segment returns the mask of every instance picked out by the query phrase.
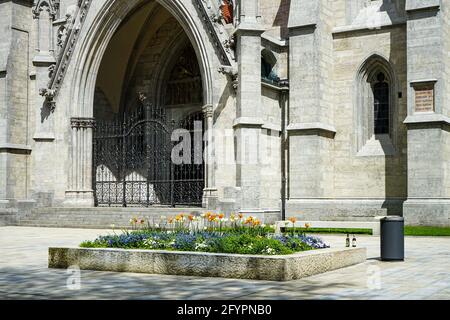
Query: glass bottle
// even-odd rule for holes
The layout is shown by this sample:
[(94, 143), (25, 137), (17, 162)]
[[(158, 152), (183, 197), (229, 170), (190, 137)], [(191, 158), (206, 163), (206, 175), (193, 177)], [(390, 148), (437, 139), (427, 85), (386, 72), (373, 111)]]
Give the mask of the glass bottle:
[(347, 234), (346, 243), (346, 247), (350, 247), (350, 236), (351, 235)]

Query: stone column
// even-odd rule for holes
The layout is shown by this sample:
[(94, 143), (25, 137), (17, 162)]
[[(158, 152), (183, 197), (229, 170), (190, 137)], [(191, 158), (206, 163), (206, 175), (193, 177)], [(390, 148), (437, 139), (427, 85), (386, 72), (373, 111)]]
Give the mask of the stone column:
[(50, 77), (51, 68), (56, 64), (56, 60), (54, 56), (53, 37), (53, 22), (55, 18), (55, 13), (54, 9), (50, 3), (43, 1), (39, 1), (33, 11), (33, 15), (36, 34), (37, 32), (36, 43), (36, 53), (33, 59), (33, 64), (36, 70), (36, 114), (36, 126), (35, 133), (33, 137), (38, 143), (43, 142), (52, 142), (55, 140), (54, 125), (54, 112), (53, 105), (49, 104), (44, 97), (38, 94), (42, 88), (47, 88)]
[(39, 206), (52, 206), (55, 198), (55, 183), (57, 179), (55, 171), (55, 156), (57, 152), (54, 122), (55, 114), (54, 106), (49, 103), (46, 98), (40, 95), (40, 90), (48, 88), (48, 83), (50, 79), (50, 72), (57, 62), (54, 56), (53, 43), (53, 36), (52, 25), (55, 18), (55, 12), (51, 2), (43, 1), (36, 1), (32, 12), (33, 12), (36, 47), (34, 56), (32, 61), (35, 68), (34, 95), (33, 114), (34, 112), (34, 131), (32, 137), (34, 141), (34, 146), (32, 167), (32, 184), (31, 188), (33, 197), (37, 200)]
[(29, 188), (30, 156), (32, 148), (29, 138), (29, 82), (30, 76), (29, 53), (29, 45), (32, 21), (30, 3), (18, 3), (14, 1), (0, 1), (0, 8), (0, 86), (0, 207), (15, 207), (29, 197)]
[(311, 201), (324, 200), (333, 196), (333, 185), (332, 148), (336, 131), (333, 125), (333, 112), (331, 87), (332, 53), (332, 35), (330, 23), (332, 19), (326, 15), (331, 11), (329, 2), (317, 0), (292, 0), (288, 27), (290, 35), (289, 72), (290, 93), (289, 98), (289, 122), (287, 127), (289, 143), (289, 170), (287, 215), (292, 216), (299, 212), (305, 212)]
[(257, 214), (260, 209), (260, 194), (261, 176), (259, 159), (260, 155), (260, 141), (263, 121), (260, 117), (262, 105), (261, 98), (261, 35), (264, 31), (260, 23), (259, 8), (259, 1), (255, 0), (246, 0), (240, 2), (240, 11), (239, 24), (235, 32), (237, 40), (238, 78), (237, 107), (237, 114), (234, 125), (235, 134), (237, 169), (237, 186), (241, 199), (240, 208), (243, 213), (249, 212)]
[(408, 199), (404, 205), (404, 215), (407, 224), (438, 225), (448, 226), (450, 213), (450, 96), (450, 75), (445, 71), (450, 69), (448, 54), (450, 46), (450, 28), (448, 22), (450, 18), (450, 3), (437, 0), (415, 1), (410, 0), (405, 3), (408, 17), (407, 28), (408, 84), (408, 116), (405, 122), (408, 129)]
[(92, 157), (93, 153), (93, 132), (95, 121), (93, 118), (71, 118), (72, 138), (72, 144), (69, 171), (69, 179), (68, 184), (69, 188), (66, 192), (66, 199), (64, 205), (70, 207), (94, 207), (93, 176), (93, 169), (92, 165), (93, 161)]
[(203, 207), (212, 210), (216, 209), (217, 205), (218, 195), (218, 191), (215, 185), (215, 167), (214, 144), (214, 134), (213, 111), (213, 105), (206, 105), (202, 108), (204, 115), (206, 128), (205, 129), (206, 134), (204, 138), (206, 141), (205, 154), (204, 158), (205, 164), (205, 186), (203, 198)]

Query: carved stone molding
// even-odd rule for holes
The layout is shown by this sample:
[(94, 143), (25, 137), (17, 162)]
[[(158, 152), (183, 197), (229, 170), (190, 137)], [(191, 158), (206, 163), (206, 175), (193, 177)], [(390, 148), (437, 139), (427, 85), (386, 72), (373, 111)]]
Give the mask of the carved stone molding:
[(210, 0), (195, 0), (196, 6), (199, 12), (207, 30), (213, 44), (217, 51), (220, 60), (223, 65), (233, 67), (235, 63), (235, 59), (233, 47), (234, 47), (234, 42), (233, 38), (229, 36), (224, 26), (220, 17), (220, 10), (217, 12), (214, 11), (213, 7), (210, 3), (209, 4)]
[[(64, 79), (76, 45), (90, 7), (92, 0), (78, 0), (74, 9), (66, 14), (66, 23), (58, 30), (56, 42), (58, 49), (57, 61), (50, 73), (51, 77), (47, 87), (40, 90), (43, 94), (49, 92), (53, 93), (50, 95), (44, 95), (47, 99), (51, 99), (47, 102), (54, 104), (54, 100), (58, 95)], [(234, 39), (228, 33), (221, 21), (214, 22), (212, 17), (214, 16), (214, 9), (209, 0), (195, 0), (196, 6), (200, 14), (202, 20), (211, 38), (213, 44), (217, 51), (220, 61), (227, 70), (229, 66), (233, 71), (223, 73), (228, 75), (232, 74), (231, 79), (235, 83), (237, 71), (234, 49)], [(40, 6), (42, 7), (44, 3), (52, 3), (52, 12), (55, 15), (59, 9), (59, 0), (38, 0), (33, 11), (35, 15), (39, 15)]]
[(95, 127), (95, 124), (96, 122), (94, 118), (72, 118), (71, 121), (71, 125), (72, 129), (78, 129), (76, 130), (83, 129), (91, 129)]
[(213, 106), (211, 105), (206, 105), (204, 106), (203, 106), (202, 110), (205, 116), (205, 118), (209, 118), (213, 117)]
[[(41, 90), (41, 93), (50, 92), (54, 93), (50, 96), (44, 96), (48, 99), (50, 99), (52, 103), (58, 94), (67, 70), (76, 44), (80, 34), (81, 29), (85, 21), (86, 16), (93, 0), (78, 0), (76, 8), (70, 11), (66, 15), (66, 23), (63, 29), (61, 28), (58, 40), (58, 45), (60, 48), (56, 63), (52, 68), (50, 75), (50, 80), (47, 88)], [(39, 2), (45, 2), (44, 0)]]
[(46, 10), (48, 11), (51, 18), (51, 19), (55, 19), (59, 11), (60, 1), (58, 0), (35, 0), (34, 6), (32, 10), (34, 20), (39, 18), (42, 11)]

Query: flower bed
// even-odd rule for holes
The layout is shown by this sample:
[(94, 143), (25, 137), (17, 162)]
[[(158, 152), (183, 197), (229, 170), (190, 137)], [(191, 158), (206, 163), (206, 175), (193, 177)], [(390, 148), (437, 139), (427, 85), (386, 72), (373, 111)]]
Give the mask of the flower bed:
[(288, 234), (278, 235), (273, 234), (273, 227), (262, 225), (257, 218), (231, 215), (228, 220), (224, 215), (210, 213), (197, 217), (191, 215), (187, 216), (181, 214), (173, 218), (169, 218), (158, 224), (150, 223), (143, 218), (134, 218), (130, 221), (133, 231), (124, 231), (120, 234), (101, 236), (93, 241), (86, 241), (79, 245), (83, 248), (106, 248), (159, 250), (222, 253), (264, 255), (286, 255), (309, 250), (329, 248), (319, 237), (308, 236), (304, 233), (292, 232)]
[(113, 235), (101, 236), (93, 241), (82, 242), (81, 247), (86, 248), (111, 248), (134, 249), (165, 250), (220, 253), (252, 254), (257, 255), (285, 255), (307, 250), (329, 248), (320, 238), (300, 234), (288, 235), (276, 235), (243, 231), (230, 231), (226, 232), (204, 231), (199, 232), (191, 231), (135, 231), (131, 232), (125, 232), (119, 235)]
[[(295, 221), (291, 221), (292, 227), (289, 233), (281, 234), (274, 234), (274, 226), (264, 226), (257, 218), (231, 215), (228, 219), (224, 216), (209, 213), (198, 217), (181, 215), (154, 223), (150, 223), (143, 218), (135, 218), (130, 221), (132, 230), (99, 237), (93, 241), (86, 241), (81, 244), (81, 248), (49, 248), (49, 268), (66, 268), (75, 265), (84, 270), (89, 270), (194, 276), (281, 281), (289, 281), (361, 263), (366, 260), (366, 249), (362, 248), (330, 249), (320, 238), (309, 236), (295, 228)], [(306, 230), (311, 226), (305, 224)]]

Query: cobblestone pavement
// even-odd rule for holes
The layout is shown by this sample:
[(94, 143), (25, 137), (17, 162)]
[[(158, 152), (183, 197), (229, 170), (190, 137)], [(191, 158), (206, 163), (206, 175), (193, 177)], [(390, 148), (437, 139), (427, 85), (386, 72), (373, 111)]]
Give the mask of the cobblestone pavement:
[[(153, 275), (87, 271), (81, 271), (81, 288), (77, 290), (68, 290), (67, 281), (70, 276), (66, 270), (52, 270), (47, 268), (47, 251), (49, 246), (76, 246), (83, 240), (95, 238), (97, 235), (109, 232), (104, 230), (58, 229), (11, 227), (0, 227), (0, 298), (7, 299), (389, 299), (450, 299), (450, 238), (438, 237), (406, 237), (406, 262), (380, 262), (379, 257), (379, 237), (358, 236), (358, 245), (368, 247), (368, 261), (363, 264), (295, 281), (281, 283), (277, 282)], [(322, 237), (333, 247), (342, 247), (345, 241), (345, 236), (325, 235)]]

